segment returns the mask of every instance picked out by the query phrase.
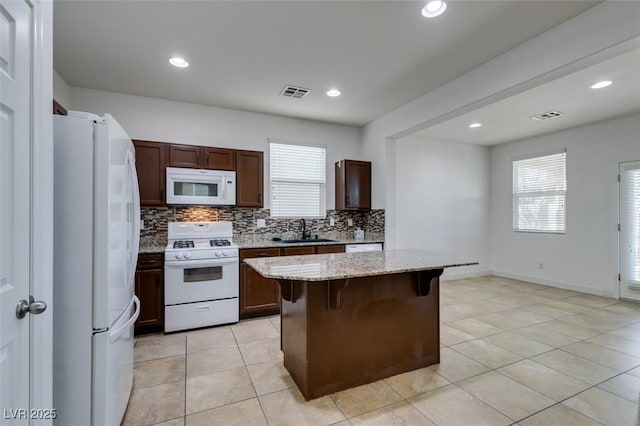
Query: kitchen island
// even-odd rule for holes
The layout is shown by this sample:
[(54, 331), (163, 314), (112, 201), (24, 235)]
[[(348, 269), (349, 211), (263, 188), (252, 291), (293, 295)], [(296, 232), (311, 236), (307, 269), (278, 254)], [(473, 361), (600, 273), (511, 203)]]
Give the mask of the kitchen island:
[(421, 250), (388, 250), (376, 252), (344, 253), (245, 259), (245, 262), (265, 277), (278, 280), (281, 288), (281, 335), (285, 366), (307, 400), (409, 371), (438, 363), (440, 351), (439, 326), (439, 278), (445, 268), (478, 264), (474, 260)]

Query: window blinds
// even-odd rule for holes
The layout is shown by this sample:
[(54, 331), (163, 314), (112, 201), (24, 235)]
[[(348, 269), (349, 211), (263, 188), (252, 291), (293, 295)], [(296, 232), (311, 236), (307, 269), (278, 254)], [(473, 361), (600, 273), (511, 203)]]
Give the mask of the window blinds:
[(326, 214), (325, 178), (326, 180), (325, 148), (277, 143), (271, 142), (270, 147), (271, 206), (271, 217), (295, 217), (324, 218)]
[(513, 160), (513, 230), (518, 231), (553, 233), (565, 233), (566, 164), (566, 151), (558, 153), (521, 159)]
[(624, 280), (635, 286), (640, 286), (640, 161), (635, 163), (625, 164), (622, 168), (620, 187), (621, 191), (620, 204), (621, 226), (620, 232), (621, 244), (621, 272)]

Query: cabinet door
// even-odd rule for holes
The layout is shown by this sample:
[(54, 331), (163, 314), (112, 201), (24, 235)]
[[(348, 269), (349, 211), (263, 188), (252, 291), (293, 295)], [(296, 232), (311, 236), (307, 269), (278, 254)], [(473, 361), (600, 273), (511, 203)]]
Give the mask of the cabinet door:
[(169, 153), (168, 166), (173, 167), (199, 168), (201, 159), (202, 150), (200, 146), (180, 145), (175, 145), (173, 144), (169, 146)]
[(136, 166), (138, 178), (140, 195), (140, 203), (144, 206), (157, 206), (166, 204), (164, 195), (165, 189), (165, 152), (166, 144), (158, 142), (132, 140), (135, 147), (136, 161)]
[(241, 262), (246, 258), (279, 256), (281, 250), (277, 249), (259, 249), (241, 250), (240, 255), (241, 260), (240, 269), (240, 315), (244, 318), (252, 316), (263, 315), (278, 313), (280, 308), (280, 290), (278, 282), (275, 280), (265, 278), (248, 265)]
[(241, 207), (263, 207), (263, 153), (255, 151), (236, 151), (236, 178), (237, 182), (236, 195), (236, 206)]
[(363, 209), (371, 209), (371, 162), (352, 161), (348, 160), (345, 163), (345, 202), (346, 208)]
[(283, 248), (283, 255), (287, 256), (288, 255), (301, 255), (314, 254), (315, 252), (315, 247), (311, 246), (304, 246), (302, 247), (287, 247)]
[(337, 253), (341, 253), (345, 252), (345, 246), (343, 245), (324, 245), (320, 246), (316, 246), (316, 254)]
[(227, 170), (232, 171), (236, 169), (235, 164), (235, 150), (219, 148), (203, 148), (204, 152), (204, 161), (203, 165), (205, 169), (220, 170)]
[(140, 300), (140, 314), (135, 324), (135, 332), (151, 329), (162, 329), (163, 325), (163, 269), (152, 269), (150, 270), (140, 270), (136, 272), (135, 281), (135, 292)]

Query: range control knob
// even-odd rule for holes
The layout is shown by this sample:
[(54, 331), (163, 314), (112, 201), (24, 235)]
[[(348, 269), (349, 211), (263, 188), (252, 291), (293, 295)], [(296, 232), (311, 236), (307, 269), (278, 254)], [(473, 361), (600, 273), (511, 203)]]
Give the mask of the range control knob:
[(183, 254), (181, 253), (177, 253), (176, 255), (175, 253), (175, 258), (180, 260), (181, 259), (183, 258)]
[(215, 252), (215, 256), (218, 257), (222, 256), (221, 255), (221, 253), (219, 252)]
[(185, 253), (184, 255), (184, 259), (189, 259), (191, 256), (191, 254), (189, 253)]
[(227, 252), (226, 250), (222, 252), (222, 254), (224, 257), (228, 257), (229, 255), (228, 250)]

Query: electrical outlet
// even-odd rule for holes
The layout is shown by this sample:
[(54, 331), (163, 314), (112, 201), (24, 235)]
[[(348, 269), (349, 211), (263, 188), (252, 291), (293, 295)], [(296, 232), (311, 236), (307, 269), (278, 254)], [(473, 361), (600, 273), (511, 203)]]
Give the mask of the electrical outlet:
[(145, 225), (144, 219), (141, 219), (140, 222), (140, 229), (144, 229)]
[(331, 226), (335, 226), (335, 220), (332, 216), (329, 220), (329, 225)]
[(265, 219), (257, 219), (256, 224), (257, 228), (262, 228), (266, 227), (266, 223)]
[(347, 225), (349, 226), (353, 226), (353, 219), (348, 219), (347, 221)]
[(542, 270), (543, 268), (544, 270), (544, 264), (541, 262), (539, 262), (538, 265), (538, 269)]

